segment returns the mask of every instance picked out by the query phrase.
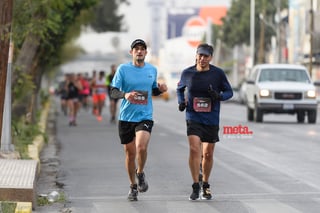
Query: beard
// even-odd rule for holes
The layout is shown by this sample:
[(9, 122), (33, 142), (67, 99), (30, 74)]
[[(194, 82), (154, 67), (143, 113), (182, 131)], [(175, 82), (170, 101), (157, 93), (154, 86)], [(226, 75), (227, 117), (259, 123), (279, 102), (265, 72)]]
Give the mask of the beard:
[(140, 63), (144, 62), (144, 58), (138, 58), (135, 60), (139, 63)]

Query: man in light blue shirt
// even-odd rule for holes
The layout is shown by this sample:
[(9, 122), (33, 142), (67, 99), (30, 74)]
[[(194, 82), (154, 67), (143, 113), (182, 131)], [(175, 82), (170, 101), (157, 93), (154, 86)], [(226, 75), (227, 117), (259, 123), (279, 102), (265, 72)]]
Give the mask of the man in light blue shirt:
[(153, 125), (153, 116), (152, 95), (159, 95), (163, 92), (167, 91), (167, 86), (164, 84), (157, 84), (157, 69), (152, 65), (145, 62), (145, 57), (147, 54), (147, 45), (142, 39), (137, 39), (132, 42), (130, 53), (132, 56), (132, 61), (128, 63), (119, 65), (115, 75), (111, 83), (111, 98), (123, 98), (120, 108), (119, 117), (119, 124), (118, 124), (120, 140), (124, 147), (126, 158), (125, 162), (130, 182), (130, 190), (128, 196), (128, 201), (137, 201), (138, 192), (146, 192), (148, 189), (148, 184), (145, 178), (144, 168), (147, 158), (147, 150)]

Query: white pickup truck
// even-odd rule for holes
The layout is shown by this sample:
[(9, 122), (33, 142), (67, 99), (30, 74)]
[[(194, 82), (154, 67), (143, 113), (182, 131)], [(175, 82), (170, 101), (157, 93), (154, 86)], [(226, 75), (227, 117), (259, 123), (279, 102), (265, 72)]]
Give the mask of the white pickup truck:
[(317, 113), (317, 104), (315, 87), (312, 82), (307, 69), (303, 66), (299, 65), (285, 64), (261, 64), (253, 67), (248, 77), (246, 90), (247, 108), (247, 119), (250, 121), (263, 122), (263, 115), (267, 113), (279, 113), (296, 114), (298, 123), (303, 123), (306, 115), (309, 123), (316, 123)]

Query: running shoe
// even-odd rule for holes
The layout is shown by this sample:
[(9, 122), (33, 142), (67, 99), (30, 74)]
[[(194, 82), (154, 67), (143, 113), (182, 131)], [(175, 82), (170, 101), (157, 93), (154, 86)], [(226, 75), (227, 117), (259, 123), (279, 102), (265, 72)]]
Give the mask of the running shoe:
[(134, 184), (130, 186), (130, 189), (128, 195), (128, 200), (131, 201), (136, 201), (138, 200), (137, 196), (138, 196), (137, 184)]
[(194, 183), (192, 186), (192, 193), (189, 198), (189, 200), (198, 200), (200, 199), (199, 195), (200, 191), (200, 184), (198, 183)]
[(203, 183), (202, 197), (201, 195), (202, 199), (204, 199), (208, 200), (212, 199), (212, 195), (210, 189), (210, 184), (209, 184), (206, 182)]
[(100, 121), (102, 121), (102, 116), (97, 116), (97, 120)]
[(75, 120), (71, 120), (73, 121), (69, 121), (69, 126), (77, 126), (77, 124)]
[(140, 173), (136, 173), (136, 176), (138, 180), (138, 191), (141, 192), (146, 192), (148, 189), (148, 184), (146, 180), (144, 172)]
[(67, 116), (68, 115), (67, 111), (67, 107), (65, 106), (61, 106), (61, 110), (63, 111), (64, 116)]

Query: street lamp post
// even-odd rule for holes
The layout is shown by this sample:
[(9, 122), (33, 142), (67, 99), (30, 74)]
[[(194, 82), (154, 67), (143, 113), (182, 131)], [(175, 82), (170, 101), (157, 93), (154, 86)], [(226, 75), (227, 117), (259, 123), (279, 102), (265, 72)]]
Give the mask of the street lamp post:
[(12, 138), (11, 137), (11, 91), (11, 75), (12, 75), (11, 71), (13, 54), (13, 44), (11, 36), (10, 37), (10, 43), (8, 60), (7, 71), (6, 79), (5, 96), (4, 103), (3, 120), (5, 125), (2, 125), (1, 140), (1, 151), (5, 153), (9, 152), (14, 151), (14, 147), (12, 143), (11, 142)]
[[(1, 0), (0, 3), (0, 15), (1, 13), (0, 20), (0, 63), (0, 135), (1, 147), (1, 151), (8, 151), (6, 146), (5, 145), (11, 144), (11, 141), (7, 141), (3, 142), (2, 132), (4, 124), (3, 119), (5, 104), (5, 97), (7, 93), (6, 88), (7, 90), (7, 74), (9, 54), (10, 38), (11, 29), (12, 17), (13, 0)], [(7, 128), (11, 128), (11, 126), (12, 125), (6, 123), (6, 125), (10, 125), (9, 127), (7, 126)], [(5, 150), (2, 149), (4, 148)]]

